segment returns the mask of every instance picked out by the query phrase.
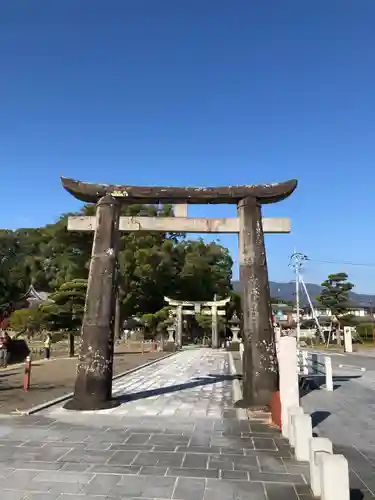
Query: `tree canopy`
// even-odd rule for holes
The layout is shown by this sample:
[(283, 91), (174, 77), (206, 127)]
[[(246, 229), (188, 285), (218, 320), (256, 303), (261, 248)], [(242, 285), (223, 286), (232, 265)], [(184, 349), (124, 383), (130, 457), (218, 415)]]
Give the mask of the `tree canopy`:
[(17, 310), (13, 312), (10, 318), (10, 324), (11, 328), (15, 331), (17, 335), (22, 334), (26, 334), (29, 338), (33, 336), (35, 332), (39, 331), (43, 324), (44, 317), (42, 312), (37, 308), (31, 307), (29, 308), (24, 308)]
[(331, 310), (332, 314), (336, 317), (346, 313), (350, 309), (349, 296), (349, 292), (353, 289), (354, 285), (348, 281), (348, 275), (343, 272), (334, 274), (330, 274), (327, 279), (321, 284), (322, 288), (321, 295), (315, 298), (325, 307)]
[(78, 332), (82, 322), (84, 310), (86, 292), (87, 288), (87, 280), (83, 279), (77, 279), (65, 283), (55, 292), (51, 294), (49, 298), (52, 301), (44, 303), (39, 308), (44, 317), (44, 322), (51, 331), (61, 331)]
[[(215, 294), (222, 299), (231, 293), (231, 278), (232, 260), (227, 249), (215, 242), (206, 244), (203, 240), (188, 240), (181, 234), (153, 232), (121, 233), (119, 253), (119, 284), (121, 291), (121, 308), (123, 317), (138, 316), (159, 311), (165, 306), (164, 296), (187, 300), (212, 300)], [(0, 316), (9, 311), (28, 289), (32, 283), (36, 290), (56, 293), (55, 300), (67, 295), (61, 287), (66, 283), (78, 283), (78, 280), (87, 280), (93, 236), (90, 232), (67, 232), (67, 219), (69, 215), (94, 215), (95, 205), (84, 205), (78, 213), (64, 214), (54, 223), (41, 228), (0, 231)], [(173, 215), (171, 206), (130, 205), (123, 208), (122, 215), (160, 216)], [(70, 307), (71, 301), (66, 304), (57, 304), (60, 308)]]

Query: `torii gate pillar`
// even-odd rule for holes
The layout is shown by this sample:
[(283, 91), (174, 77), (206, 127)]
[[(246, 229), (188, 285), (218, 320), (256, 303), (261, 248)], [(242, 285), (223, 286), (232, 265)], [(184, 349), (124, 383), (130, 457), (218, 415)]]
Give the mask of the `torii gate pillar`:
[(278, 367), (274, 334), (272, 322), (272, 314), (264, 237), (261, 219), (261, 205), (255, 197), (249, 197), (241, 200), (238, 204), (238, 213), (240, 222), (239, 241), (239, 251), (240, 279), (242, 287), (243, 333), (244, 346), (243, 369), (243, 402), (246, 407), (260, 407), (269, 405), (273, 392), (278, 391)]
[(116, 301), (116, 283), (117, 275), (116, 271), (118, 243), (119, 203), (113, 196), (106, 195), (97, 202), (96, 218), (97, 222), (93, 243), (86, 298), (84, 315), (81, 332), (81, 346), (77, 368), (77, 376), (75, 386), (74, 398), (65, 405), (65, 409), (80, 410), (91, 410), (106, 409), (115, 405), (112, 398), (113, 354)]

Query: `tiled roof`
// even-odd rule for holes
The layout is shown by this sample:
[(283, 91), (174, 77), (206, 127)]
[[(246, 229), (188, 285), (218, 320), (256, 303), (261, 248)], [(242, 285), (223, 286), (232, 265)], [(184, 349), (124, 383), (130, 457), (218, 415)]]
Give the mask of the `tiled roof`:
[(28, 299), (37, 300), (42, 302), (47, 301), (50, 294), (50, 293), (42, 291), (37, 291), (32, 284), (29, 288), (28, 290), (21, 299)]

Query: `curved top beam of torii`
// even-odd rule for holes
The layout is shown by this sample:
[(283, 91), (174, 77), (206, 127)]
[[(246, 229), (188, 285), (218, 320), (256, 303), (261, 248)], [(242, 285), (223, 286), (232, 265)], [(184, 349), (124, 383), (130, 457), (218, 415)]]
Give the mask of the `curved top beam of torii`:
[(127, 203), (155, 203), (159, 202), (163, 203), (214, 204), (236, 204), (242, 199), (249, 197), (256, 197), (261, 204), (273, 203), (281, 201), (291, 195), (297, 186), (297, 180), (291, 180), (284, 182), (273, 184), (218, 187), (148, 187), (115, 185), (93, 184), (62, 177), (61, 181), (64, 188), (75, 197), (81, 201), (95, 203), (102, 197), (106, 195), (110, 195)]

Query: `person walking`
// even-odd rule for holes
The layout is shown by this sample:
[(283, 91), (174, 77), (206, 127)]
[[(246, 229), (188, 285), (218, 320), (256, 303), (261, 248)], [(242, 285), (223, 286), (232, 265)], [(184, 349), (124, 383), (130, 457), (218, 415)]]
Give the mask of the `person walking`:
[(51, 346), (52, 342), (52, 337), (50, 333), (48, 333), (45, 340), (44, 345), (44, 358), (48, 360), (49, 359), (50, 359)]
[(8, 334), (4, 331), (2, 330), (0, 334), (0, 367), (2, 368), (6, 368), (8, 363), (8, 354), (10, 342), (10, 338)]

